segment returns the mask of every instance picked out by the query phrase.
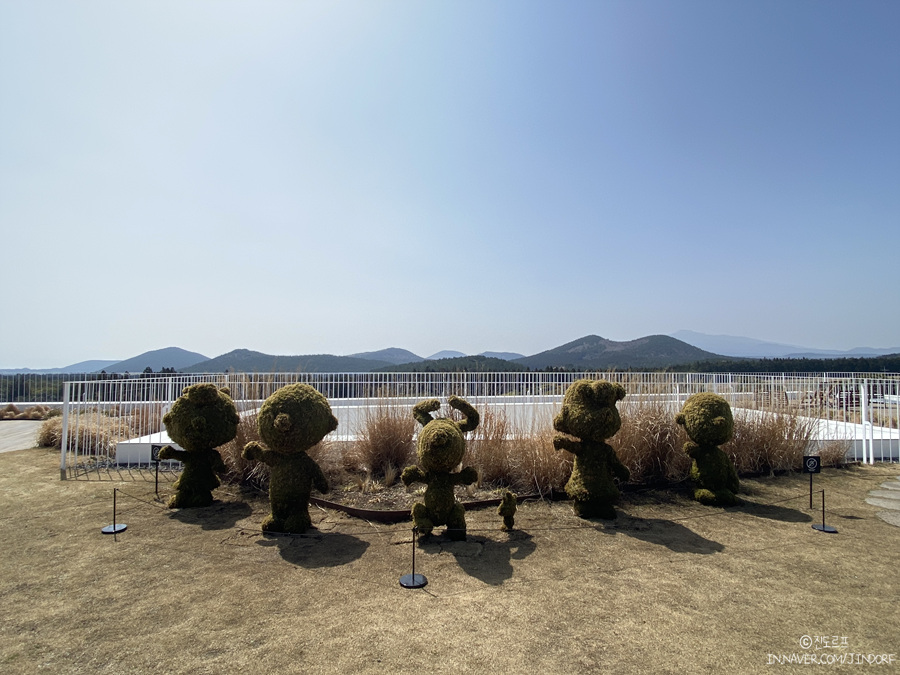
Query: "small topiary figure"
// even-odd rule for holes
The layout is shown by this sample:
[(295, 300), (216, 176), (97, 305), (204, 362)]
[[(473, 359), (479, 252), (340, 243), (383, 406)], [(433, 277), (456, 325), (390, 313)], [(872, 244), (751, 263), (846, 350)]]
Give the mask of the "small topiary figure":
[(215, 473), (224, 472), (226, 468), (216, 448), (235, 438), (239, 417), (228, 389), (218, 389), (211, 382), (187, 386), (163, 418), (169, 437), (184, 449), (179, 451), (168, 444), (159, 451), (159, 458), (163, 460), (177, 460), (183, 463), (183, 471), (174, 485), (175, 493), (168, 503), (168, 508), (208, 507), (213, 501), (212, 491), (221, 484)]
[(698, 393), (689, 397), (682, 410), (675, 418), (676, 423), (684, 427), (690, 439), (684, 446), (685, 452), (693, 458), (691, 476), (695, 483), (694, 499), (705, 504), (725, 506), (735, 505), (738, 501), (736, 494), (739, 490), (739, 481), (732, 462), (718, 446), (729, 441), (733, 435), (734, 424), (731, 409), (726, 400), (714, 393)]
[(575, 513), (582, 518), (594, 518), (614, 519), (616, 515), (613, 505), (618, 499), (620, 494), (613, 480), (613, 475), (623, 482), (629, 480), (630, 472), (619, 460), (613, 449), (604, 441), (616, 433), (621, 425), (621, 418), (615, 404), (627, 395), (621, 385), (608, 382), (583, 379), (575, 381), (566, 391), (561, 412), (554, 418), (554, 427), (557, 431), (577, 437), (578, 441), (562, 435), (556, 435), (552, 441), (557, 450), (567, 450), (575, 456), (571, 477), (564, 488), (572, 500)]
[(427, 483), (423, 503), (416, 503), (411, 510), (415, 524), (423, 536), (430, 536), (435, 526), (446, 525), (445, 534), (452, 540), (466, 540), (465, 507), (455, 499), (454, 486), (471, 484), (477, 481), (477, 471), (471, 467), (466, 467), (457, 473), (450, 473), (462, 461), (465, 451), (464, 433), (473, 430), (479, 425), (480, 417), (476, 410), (465, 400), (452, 395), (448, 401), (450, 406), (463, 413), (465, 417), (460, 423), (450, 419), (433, 419), (430, 413), (440, 408), (440, 402), (436, 399), (422, 401), (413, 407), (413, 416), (423, 427), (418, 436), (417, 455), (420, 466), (407, 466), (401, 474), (401, 481), (407, 486), (416, 482)]
[(503, 518), (503, 526), (500, 528), (504, 531), (514, 530), (514, 519), (517, 509), (517, 496), (509, 490), (505, 490), (502, 495), (500, 504), (496, 512)]
[(293, 383), (274, 392), (263, 404), (257, 417), (259, 434), (268, 449), (254, 441), (245, 446), (242, 455), (245, 459), (260, 461), (270, 466), (269, 492), (272, 513), (262, 524), (262, 531), (303, 534), (313, 525), (307, 508), (312, 487), (325, 494), (329, 488), (327, 480), (320, 467), (306, 452), (337, 427), (338, 423), (325, 396), (309, 385)]

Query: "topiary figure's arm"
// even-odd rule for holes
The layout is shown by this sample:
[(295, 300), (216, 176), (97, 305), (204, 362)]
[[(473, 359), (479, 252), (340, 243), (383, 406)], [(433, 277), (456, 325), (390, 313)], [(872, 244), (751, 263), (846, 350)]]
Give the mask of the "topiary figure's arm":
[(169, 445), (167, 445), (159, 450), (158, 456), (160, 460), (169, 460), (184, 461), (189, 455), (188, 451), (178, 450)]
[(627, 482), (630, 478), (630, 471), (620, 460), (614, 450), (610, 446), (609, 453), (609, 466), (615, 476), (622, 482)]
[(409, 466), (404, 469), (401, 475), (401, 481), (407, 486), (417, 482), (421, 482), (425, 483), (427, 482), (425, 473), (417, 466), (413, 465), (414, 466)]
[(553, 445), (556, 450), (565, 450), (576, 455), (580, 453), (582, 449), (582, 442), (559, 434), (556, 434), (553, 439)]
[(468, 485), (476, 482), (478, 478), (477, 470), (471, 466), (465, 467), (457, 474), (451, 474), (454, 485)]
[(252, 441), (246, 445), (241, 455), (245, 459), (262, 462), (269, 465), (277, 464), (279, 457), (278, 453), (265, 449), (261, 444), (256, 441)]
[(326, 494), (329, 490), (329, 485), (327, 479), (319, 465), (315, 461), (311, 461), (312, 466), (311, 469), (313, 486), (322, 494)]
[(440, 401), (436, 399), (429, 399), (417, 403), (413, 408), (413, 416), (423, 427), (433, 420), (433, 418), (430, 413), (439, 410), (440, 406)]
[(461, 398), (456, 396), (451, 396), (448, 400), (450, 406), (455, 409), (461, 412), (465, 415), (464, 419), (458, 423), (460, 429), (463, 433), (476, 429), (480, 421), (480, 414), (468, 402)]

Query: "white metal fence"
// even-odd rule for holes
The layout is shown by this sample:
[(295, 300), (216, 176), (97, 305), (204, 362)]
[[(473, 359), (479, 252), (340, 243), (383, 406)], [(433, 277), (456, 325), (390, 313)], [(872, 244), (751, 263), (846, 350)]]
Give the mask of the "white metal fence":
[(73, 381), (63, 383), (61, 477), (75, 477), (99, 467), (148, 464), (152, 448), (169, 442), (161, 417), (185, 387), (202, 381), (228, 387), (240, 413), (256, 410), (268, 396), (283, 386), (298, 382), (308, 383), (327, 396), (340, 424), (330, 437), (335, 440), (352, 440), (369, 410), (375, 406), (410, 406), (423, 398), (438, 398), (445, 402), (450, 395), (462, 396), (479, 409), (501, 410), (514, 428), (527, 429), (549, 424), (571, 382), (581, 377), (601, 378), (621, 383), (627, 391), (626, 405), (657, 402), (677, 411), (689, 395), (706, 390), (723, 395), (735, 409), (789, 412), (816, 420), (813, 441), (848, 441), (848, 458), (867, 462), (900, 460), (900, 374), (875, 378), (832, 374), (734, 374), (601, 372), (583, 373), (498, 373), (333, 373), (207, 374), (143, 377), (132, 379)]

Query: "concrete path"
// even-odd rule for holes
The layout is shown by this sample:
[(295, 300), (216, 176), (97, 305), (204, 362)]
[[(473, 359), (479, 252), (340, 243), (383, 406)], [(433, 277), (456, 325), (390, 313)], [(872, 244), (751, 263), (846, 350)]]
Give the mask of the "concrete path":
[(37, 438), (40, 427), (43, 423), (42, 421), (20, 420), (4, 420), (0, 422), (0, 452), (4, 452), (34, 448), (37, 444)]
[(900, 476), (897, 479), (891, 480), (881, 484), (880, 488), (871, 490), (866, 500), (867, 503), (887, 510), (877, 512), (877, 516), (889, 524), (900, 527)]

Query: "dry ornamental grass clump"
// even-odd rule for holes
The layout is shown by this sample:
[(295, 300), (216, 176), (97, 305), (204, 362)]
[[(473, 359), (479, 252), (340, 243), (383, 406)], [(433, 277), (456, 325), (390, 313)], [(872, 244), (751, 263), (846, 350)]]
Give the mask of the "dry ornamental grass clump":
[[(134, 430), (126, 423), (117, 418), (112, 418), (95, 411), (81, 414), (76, 424), (70, 423), (68, 430), (69, 441), (67, 445), (71, 448), (77, 447), (80, 454), (87, 455), (114, 457), (117, 443), (136, 437)], [(38, 434), (38, 446), (47, 447), (61, 450), (63, 417), (51, 417), (42, 424)]]
[(393, 484), (402, 469), (411, 461), (415, 447), (414, 436), (416, 428), (415, 421), (407, 406), (392, 405), (388, 401), (368, 408), (360, 428), (356, 430), (357, 439), (344, 454), (344, 467), (347, 471), (364, 473), (368, 481), (380, 480), (386, 488)]

